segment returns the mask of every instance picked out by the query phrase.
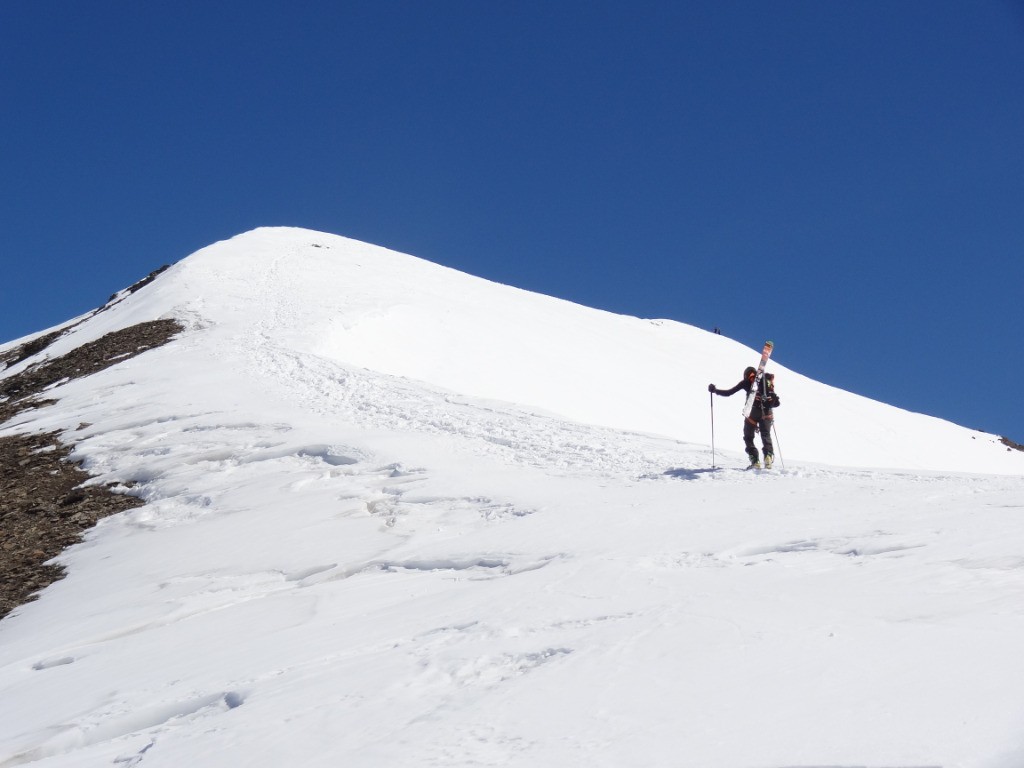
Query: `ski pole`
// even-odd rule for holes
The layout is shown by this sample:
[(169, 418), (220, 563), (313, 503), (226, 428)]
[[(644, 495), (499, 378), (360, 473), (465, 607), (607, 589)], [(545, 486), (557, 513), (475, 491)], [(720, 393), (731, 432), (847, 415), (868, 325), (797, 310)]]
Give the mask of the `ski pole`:
[(712, 458), (712, 469), (716, 469), (715, 444), (715, 435), (714, 412), (714, 393), (709, 393), (710, 398), (711, 418), (711, 436)]
[(775, 449), (778, 454), (780, 462), (782, 469), (785, 469), (784, 459), (783, 455), (781, 451), (781, 444), (778, 437), (777, 428), (776, 429), (774, 418), (772, 420), (772, 430), (775, 436)]

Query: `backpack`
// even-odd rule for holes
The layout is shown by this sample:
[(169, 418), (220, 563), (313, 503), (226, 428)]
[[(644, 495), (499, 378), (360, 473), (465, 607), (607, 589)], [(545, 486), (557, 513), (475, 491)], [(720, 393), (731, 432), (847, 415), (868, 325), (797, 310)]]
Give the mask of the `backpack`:
[(767, 408), (772, 409), (780, 406), (781, 402), (777, 394), (774, 389), (774, 381), (775, 375), (772, 373), (765, 373), (763, 377), (763, 399)]

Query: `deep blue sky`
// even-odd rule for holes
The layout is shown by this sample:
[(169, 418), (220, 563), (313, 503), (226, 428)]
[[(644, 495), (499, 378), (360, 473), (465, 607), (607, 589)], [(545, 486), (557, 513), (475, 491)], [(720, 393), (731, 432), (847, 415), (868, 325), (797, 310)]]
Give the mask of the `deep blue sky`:
[[(155, 2), (7, 2), (0, 11), (0, 219), (3, 259), (1, 341), (41, 330), (103, 303), (111, 293), (211, 242), (263, 225), (301, 225), (377, 243), (498, 281), (620, 313), (714, 327), (754, 348), (773, 337), (778, 361), (821, 381), (904, 407), (1024, 441), (1024, 0), (743, 1), (461, 0)], [(843, 438), (842, 414), (822, 414), (822, 427)]]

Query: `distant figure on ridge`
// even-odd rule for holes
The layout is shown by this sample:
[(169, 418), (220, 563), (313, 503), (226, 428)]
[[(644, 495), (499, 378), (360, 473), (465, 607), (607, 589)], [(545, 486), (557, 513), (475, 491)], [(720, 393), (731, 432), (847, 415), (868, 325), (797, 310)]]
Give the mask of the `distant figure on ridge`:
[[(780, 405), (780, 400), (774, 389), (774, 373), (764, 373), (759, 390), (756, 394), (752, 410), (744, 422), (743, 433), (745, 448), (750, 460), (750, 468), (761, 468), (758, 451), (754, 444), (755, 429), (760, 432), (764, 456), (764, 468), (771, 468), (774, 460), (774, 451), (771, 437), (772, 409)], [(741, 390), (751, 393), (758, 371), (753, 367), (747, 367), (744, 372), (743, 379), (731, 389), (721, 391), (713, 384), (709, 384), (708, 389), (711, 393), (727, 397)]]

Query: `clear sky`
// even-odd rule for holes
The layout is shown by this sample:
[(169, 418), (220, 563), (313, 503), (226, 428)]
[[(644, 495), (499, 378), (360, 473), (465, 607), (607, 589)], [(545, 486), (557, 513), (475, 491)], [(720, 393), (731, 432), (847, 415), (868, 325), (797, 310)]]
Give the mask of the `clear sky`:
[[(778, 361), (813, 378), (883, 401), (1024, 441), (1024, 0), (722, 1), (562, 0), (154, 2), (6, 2), (0, 10), (0, 215), (2, 258), (0, 341), (41, 330), (102, 304), (110, 294), (210, 243), (261, 225), (305, 226), (377, 243), (487, 278), (619, 313), (713, 327), (753, 348), (772, 337)], [(822, 426), (843, 440), (842, 414), (822, 414)], [(728, 383), (741, 372), (708, 371), (708, 380)]]

